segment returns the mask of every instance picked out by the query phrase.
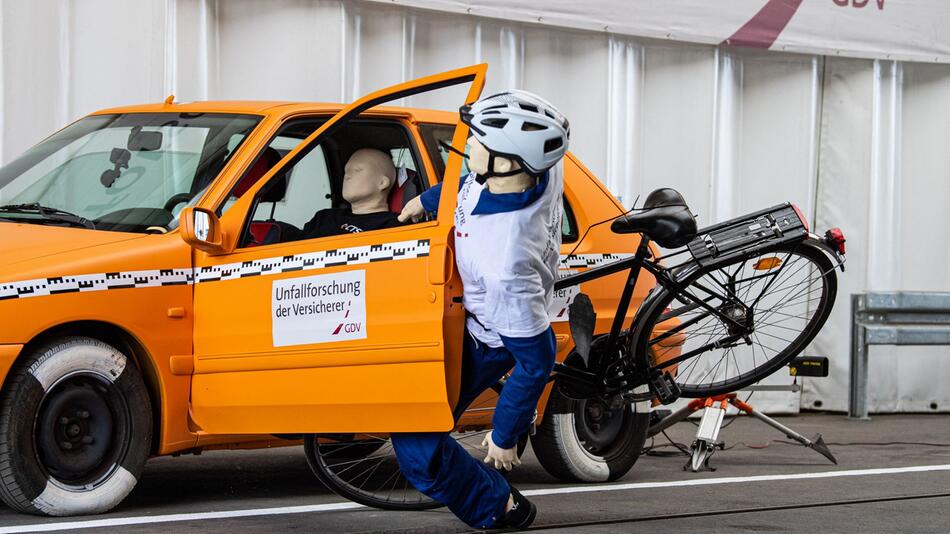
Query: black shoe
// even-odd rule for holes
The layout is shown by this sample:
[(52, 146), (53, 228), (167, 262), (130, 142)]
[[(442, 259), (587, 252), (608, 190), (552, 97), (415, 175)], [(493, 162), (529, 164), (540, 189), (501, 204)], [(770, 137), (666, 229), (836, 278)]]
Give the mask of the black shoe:
[(514, 503), (512, 508), (506, 512), (504, 516), (494, 525), (494, 528), (502, 528), (525, 529), (535, 520), (537, 513), (537, 507), (517, 490), (512, 485), (511, 492)]

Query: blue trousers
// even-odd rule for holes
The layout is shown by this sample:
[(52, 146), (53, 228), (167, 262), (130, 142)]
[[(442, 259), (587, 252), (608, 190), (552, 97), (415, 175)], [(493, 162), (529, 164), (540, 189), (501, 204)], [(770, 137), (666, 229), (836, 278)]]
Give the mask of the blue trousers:
[[(498, 471), (472, 456), (446, 432), (438, 433), (393, 433), (391, 439), (401, 469), (405, 477), (422, 493), (444, 504), (460, 519), (473, 528), (490, 528), (503, 515), (511, 491), (508, 482)], [(502, 338), (504, 347), (492, 348), (476, 340), (466, 331), (463, 349), (462, 380), (459, 401), (453, 413), (456, 422), (468, 406), (485, 390), (494, 384), (513, 366), (514, 371), (506, 383), (495, 409), (492, 437), (495, 444), (503, 448), (512, 448), (529, 427), (538, 401), (554, 364), (557, 344), (551, 328), (539, 335), (531, 338)]]

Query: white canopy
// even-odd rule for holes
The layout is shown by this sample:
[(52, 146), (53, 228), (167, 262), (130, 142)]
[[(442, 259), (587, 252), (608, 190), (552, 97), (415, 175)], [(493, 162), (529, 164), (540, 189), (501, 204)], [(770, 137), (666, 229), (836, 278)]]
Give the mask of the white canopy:
[(950, 1), (937, 0), (715, 0), (531, 0), (375, 0), (385, 3), (522, 22), (607, 32), (615, 34), (711, 44), (731, 44), (782, 51), (837, 56), (889, 59), (924, 62), (950, 62)]

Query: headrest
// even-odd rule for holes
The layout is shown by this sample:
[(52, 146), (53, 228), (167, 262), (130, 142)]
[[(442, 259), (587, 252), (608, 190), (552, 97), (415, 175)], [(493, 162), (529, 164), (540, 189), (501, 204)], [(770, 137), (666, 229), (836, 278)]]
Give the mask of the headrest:
[(277, 223), (271, 222), (265, 222), (255, 221), (250, 223), (249, 230), (252, 238), (248, 246), (257, 246), (275, 243), (280, 241), (281, 232), (281, 228)]
[(389, 193), (388, 202), (389, 200), (389, 210), (394, 213), (400, 214), (406, 202), (415, 196), (417, 187), (416, 189), (413, 179), (416, 175), (415, 171), (402, 167), (397, 167), (397, 177)]
[[(237, 185), (232, 192), (232, 196), (240, 197), (267, 173), (274, 165), (280, 161), (281, 157), (277, 150), (271, 147), (267, 147), (261, 154)], [(268, 202), (272, 202), (275, 200), (262, 200)], [(286, 191), (286, 183), (282, 189)], [(283, 198), (283, 192), (281, 196), (279, 200)]]

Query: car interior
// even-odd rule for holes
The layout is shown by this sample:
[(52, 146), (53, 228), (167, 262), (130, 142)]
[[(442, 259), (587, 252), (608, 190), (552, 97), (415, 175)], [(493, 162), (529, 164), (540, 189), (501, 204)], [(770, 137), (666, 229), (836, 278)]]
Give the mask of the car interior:
[[(428, 184), (415, 146), (406, 127), (397, 121), (387, 120), (357, 120), (349, 122), (334, 131), (320, 143), (279, 174), (273, 177), (258, 193), (251, 211), (252, 215), (240, 242), (241, 247), (257, 246), (290, 241), (316, 212), (322, 209), (348, 207), (348, 203), (342, 198), (342, 181), (346, 162), (355, 151), (364, 148), (378, 149), (390, 155), (397, 170), (397, 178), (389, 194), (389, 210), (399, 214), (404, 205), (427, 188)], [(292, 121), (283, 127), (235, 186), (230, 195), (232, 201), (244, 194), (256, 183), (285, 155), (323, 123), (326, 118), (308, 118)]]

